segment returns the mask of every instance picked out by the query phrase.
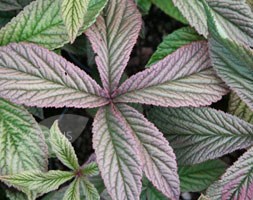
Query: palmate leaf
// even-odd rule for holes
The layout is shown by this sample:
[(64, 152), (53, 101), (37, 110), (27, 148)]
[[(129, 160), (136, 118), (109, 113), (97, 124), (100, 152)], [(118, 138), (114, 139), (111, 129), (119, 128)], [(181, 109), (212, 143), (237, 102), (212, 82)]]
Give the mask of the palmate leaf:
[(115, 97), (114, 102), (129, 102), (155, 105), (160, 106), (172, 107), (187, 106), (195, 106), (208, 105), (219, 100), (227, 91), (226, 87), (220, 79), (216, 75), (214, 71), (210, 66), (211, 66), (210, 60), (208, 56), (208, 48), (206, 42), (202, 41), (203, 42), (194, 42), (179, 49), (175, 52), (146, 70), (138, 73), (127, 80), (122, 84), (114, 95)]
[(180, 178), (180, 184), (181, 192), (199, 192), (204, 190), (209, 186), (215, 181), (224, 173), (227, 166), (225, 163), (220, 160), (211, 160), (199, 164), (188, 166), (183, 166), (179, 167), (178, 173)]
[(113, 200), (119, 200), (134, 199), (140, 195), (141, 191), (141, 183), (142, 173), (140, 160), (140, 156), (137, 150), (135, 140), (131, 132), (120, 115), (120, 114), (116, 109), (114, 105), (109, 105), (99, 109), (94, 120), (93, 129), (93, 147), (95, 151), (97, 157), (97, 161), (104, 181), (109, 193)]
[(62, 200), (80, 200), (80, 180), (81, 179), (77, 178), (68, 186), (68, 189), (66, 191)]
[(143, 163), (144, 172), (146, 176), (153, 184), (159, 190), (169, 198), (173, 200), (179, 199), (179, 181), (177, 173), (177, 165), (175, 160), (175, 156), (172, 149), (169, 144), (155, 126), (147, 120), (144, 116), (134, 109), (128, 106), (120, 103), (117, 107), (124, 118), (126, 122), (128, 127), (130, 127), (134, 135), (137, 142), (139, 151), (141, 152), (141, 156)]
[(108, 93), (113, 92), (117, 87), (120, 80), (122, 74), (127, 64), (132, 49), (137, 39), (141, 26), (141, 16), (133, 0), (110, 0), (100, 16), (97, 19), (96, 23), (92, 26), (85, 32), (89, 39), (92, 44), (93, 50), (97, 55), (95, 59), (98, 66), (99, 71), (102, 82), (104, 87)]
[(148, 63), (148, 65), (151, 65), (161, 60), (167, 56), (168, 55), (174, 52), (178, 49), (183, 46), (191, 43), (195, 41), (199, 41), (205, 39), (197, 33), (194, 29), (188, 26), (189, 27), (184, 27), (177, 30), (165, 37), (163, 41), (158, 47), (155, 53), (153, 54)]
[(227, 200), (227, 199), (232, 200), (236, 200), (240, 199), (247, 200), (251, 200), (253, 195), (253, 148), (251, 148), (238, 159), (226, 172), (221, 178), (221, 180), (220, 180), (215, 183), (208, 189), (207, 194), (212, 200), (218, 200), (222, 199)]
[(0, 175), (15, 174), (27, 170), (36, 170), (34, 169), (45, 171), (47, 168), (47, 146), (42, 132), (39, 126), (33, 118), (30, 113), (27, 112), (24, 107), (15, 105), (5, 100), (0, 98), (0, 163)]
[(237, 93), (232, 92), (230, 95), (228, 110), (229, 113), (238, 117), (252, 124), (253, 124), (253, 112), (236, 94)]
[[(215, 18), (219, 23), (221, 27), (228, 36), (234, 40), (238, 40), (246, 44), (253, 45), (253, 14), (250, 9), (248, 5), (246, 4), (245, 0), (232, 0), (228, 2), (227, 0), (203, 0), (207, 2)], [(189, 1), (181, 0), (173, 0), (174, 3), (179, 9), (189, 22), (191, 26), (195, 27), (198, 32), (206, 37), (208, 36), (208, 32), (207, 19), (203, 6), (200, 0), (193, 0)]]
[(65, 24), (67, 28), (69, 37), (71, 42), (72, 43), (73, 43), (77, 35), (79, 30), (83, 24), (84, 20), (84, 17), (87, 11), (89, 2), (91, 0), (63, 0), (61, 10), (62, 8), (62, 17)]
[(0, 96), (9, 99), (15, 103), (24, 104), (28, 106), (51, 107), (62, 107), (66, 106), (71, 107), (94, 107), (103, 105), (107, 103), (107, 100), (100, 96), (102, 90), (96, 82), (89, 77), (86, 73), (56, 54), (38, 46), (31, 44), (24, 44), (26, 43), (16, 44), (14, 43), (4, 47), (0, 47)]
[(253, 144), (253, 125), (250, 124), (236, 117), (226, 113), (209, 108), (151, 108), (148, 113), (149, 119), (163, 132), (173, 148), (176, 154), (179, 165), (183, 165), (199, 163), (207, 160), (216, 158), (239, 149), (247, 148)]
[(79, 169), (79, 165), (78, 160), (73, 147), (72, 146), (70, 142), (61, 132), (58, 125), (58, 121), (56, 121), (52, 126), (50, 130), (50, 140), (52, 148), (55, 153), (57, 157), (64, 165), (73, 170), (77, 170)]
[(22, 188), (36, 191), (37, 192), (43, 194), (58, 189), (59, 186), (68, 181), (74, 177), (74, 173), (72, 172), (67, 172), (55, 170), (53, 170), (48, 172), (34, 171), (29, 171), (17, 174), (6, 176), (2, 176), (1, 175), (0, 180), (8, 184), (18, 188)]
[[(61, 47), (69, 41), (69, 37), (61, 16), (61, 8), (62, 0), (37, 0), (29, 5), (12, 20), (5, 27), (0, 30), (0, 45), (6, 45), (12, 42), (18, 42), (23, 41), (35, 43), (45, 47), (49, 49), (55, 49)], [(95, 22), (96, 18), (105, 5), (108, 0), (90, 0), (88, 10), (83, 18), (84, 20), (83, 25), (81, 29), (83, 31), (87, 29), (91, 25)], [(81, 31), (77, 34), (79, 35), (82, 33)]]

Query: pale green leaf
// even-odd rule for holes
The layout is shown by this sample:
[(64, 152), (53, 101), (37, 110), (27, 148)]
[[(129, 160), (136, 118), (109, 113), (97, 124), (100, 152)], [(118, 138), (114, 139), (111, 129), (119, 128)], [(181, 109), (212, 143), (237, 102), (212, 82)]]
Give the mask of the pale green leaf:
[(97, 164), (94, 162), (84, 165), (84, 167), (82, 169), (83, 175), (86, 176), (94, 176), (99, 174), (99, 170)]
[(79, 30), (82, 26), (84, 21), (84, 17), (87, 12), (88, 7), (89, 3), (90, 0), (63, 0), (62, 3), (61, 7), (62, 11), (62, 17), (68, 32), (68, 33), (71, 43), (73, 43), (77, 35)]
[(77, 178), (68, 186), (68, 189), (66, 191), (62, 200), (80, 200), (80, 180), (81, 179)]
[(64, 165), (73, 170), (75, 170), (79, 169), (79, 165), (77, 157), (71, 143), (70, 142), (61, 132), (58, 125), (58, 121), (56, 121), (50, 130), (50, 140), (52, 148), (55, 153), (57, 157)]
[(204, 190), (220, 177), (225, 171), (226, 167), (225, 163), (219, 160), (211, 160), (203, 163), (198, 164), (190, 166), (179, 166), (179, 170), (178, 170), (180, 181), (181, 192), (199, 192)]
[[(232, 0), (228, 2), (227, 0), (204, 0), (202, 1), (207, 2), (213, 15), (219, 24), (219, 28), (223, 30), (225, 34), (234, 40), (238, 40), (244, 43), (248, 44), (252, 46), (253, 44), (253, 14), (250, 9), (248, 5), (246, 4), (245, 0)], [(207, 21), (208, 17), (206, 17), (205, 11), (202, 4), (200, 0), (193, 0), (189, 1), (185, 0), (173, 0), (174, 3), (179, 9), (188, 21), (198, 32), (206, 37), (208, 36), (208, 30)]]
[(85, 196), (87, 200), (99, 200), (100, 198), (99, 194), (97, 190), (93, 184), (88, 181), (88, 180), (84, 178), (83, 180), (82, 178), (80, 185), (81, 183), (81, 187), (83, 191), (82, 191)]
[(48, 148), (48, 156), (49, 158), (53, 158), (56, 157), (56, 156), (52, 148), (52, 146), (50, 140), (50, 129), (43, 125), (40, 125), (40, 127), (44, 135), (46, 144)]
[(206, 196), (202, 194), (201, 195), (198, 199), (199, 200), (212, 200), (210, 199)]
[(6, 176), (1, 176), (0, 179), (2, 181), (17, 188), (26, 188), (30, 190), (34, 190), (39, 193), (43, 194), (58, 189), (59, 186), (68, 181), (74, 177), (74, 173), (72, 172), (67, 172), (61, 171), (53, 170), (48, 172), (32, 171), (28, 171), (18, 174)]
[(229, 113), (238, 117), (252, 124), (253, 124), (253, 112), (240, 98), (236, 93), (232, 92), (230, 95), (229, 101), (228, 110)]
[(151, 0), (153, 4), (154, 4), (158, 7), (164, 12), (168, 15), (185, 24), (187, 24), (188, 23), (184, 16), (182, 15), (177, 7), (175, 7), (172, 0)]
[(180, 165), (199, 163), (211, 159), (217, 158), (238, 149), (246, 148), (253, 145), (253, 125), (246, 122), (236, 117), (226, 113), (209, 108), (157, 108), (149, 109), (148, 115), (152, 122), (163, 132), (173, 148), (176, 154), (177, 160)]
[(211, 185), (207, 192), (207, 196), (211, 198), (211, 200), (218, 200), (222, 199), (227, 200), (252, 200), (253, 192), (253, 148), (250, 148), (247, 152), (242, 155), (226, 172), (221, 178), (220, 180)]
[(42, 132), (39, 126), (32, 116), (24, 107), (13, 104), (1, 98), (0, 99), (0, 160), (0, 171), (1, 175), (13, 174), (21, 172), (27, 170), (35, 169), (40, 170), (46, 170), (48, 162), (47, 161), (47, 146)]
[[(18, 42), (23, 41), (35, 43), (45, 47), (49, 49), (55, 49), (61, 47), (69, 41), (69, 37), (61, 16), (61, 6), (62, 0), (36, 0), (30, 4), (4, 27), (0, 31), (0, 45), (5, 45), (12, 42)], [(83, 25), (84, 24), (78, 34), (79, 35), (91, 25), (95, 22), (96, 18), (105, 5), (108, 0), (90, 0), (87, 12), (83, 17), (84, 21)]]
[(153, 54), (148, 63), (149, 66), (161, 60), (178, 49), (183, 46), (191, 43), (191, 42), (203, 40), (204, 38), (197, 33), (193, 28), (189, 27), (184, 27), (175, 31), (164, 38), (162, 43), (158, 46), (156, 52)]

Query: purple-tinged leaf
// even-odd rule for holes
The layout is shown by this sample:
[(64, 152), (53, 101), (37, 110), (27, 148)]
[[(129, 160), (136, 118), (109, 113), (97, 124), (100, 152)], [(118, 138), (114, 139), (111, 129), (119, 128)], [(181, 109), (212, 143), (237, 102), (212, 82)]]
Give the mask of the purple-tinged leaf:
[(85, 32), (91, 42), (94, 50), (97, 55), (96, 60), (104, 88), (109, 92), (113, 92), (117, 87), (120, 80), (122, 74), (127, 64), (132, 49), (137, 39), (141, 26), (141, 16), (133, 0), (110, 0), (107, 6), (104, 10), (102, 14), (97, 19), (96, 23), (90, 28)]
[(222, 95), (227, 94), (227, 89), (223, 82), (216, 75), (212, 68), (208, 54), (208, 50), (207, 43), (203, 41), (199, 42), (194, 42), (179, 49), (174, 53), (166, 57), (166, 58), (155, 64), (150, 68), (131, 77), (123, 83), (114, 95), (114, 97), (117, 96), (114, 102), (128, 102), (150, 104), (160, 106), (172, 107), (189, 106), (199, 106), (208, 105), (221, 99)]
[(118, 111), (113, 105), (108, 105), (108, 106), (100, 108), (94, 120), (93, 129), (93, 145), (97, 158), (98, 165), (105, 184), (109, 193), (113, 200), (120, 200), (135, 199), (139, 197), (141, 192), (141, 184), (142, 172), (139, 151), (138, 153), (136, 141), (133, 136), (131, 131)]
[(106, 104), (107, 100), (99, 95), (102, 95), (102, 90), (96, 82), (89, 77), (86, 73), (56, 54), (38, 46), (31, 44), (22, 43), (18, 44), (13, 44), (4, 47), (0, 47), (0, 96), (19, 104), (24, 104), (28, 106), (51, 107), (62, 107), (66, 106), (71, 107), (80, 107), (84, 108), (89, 107), (97, 107)]
[(180, 192), (179, 182), (179, 178), (177, 174), (177, 168), (176, 159), (172, 149), (169, 145), (168, 141), (164, 138), (162, 133), (151, 123), (141, 114), (137, 111), (129, 106), (120, 103), (117, 107), (126, 121), (128, 127), (130, 127), (133, 133), (139, 148), (143, 162), (144, 171), (147, 178), (152, 182), (154, 186), (169, 198), (173, 200), (178, 200)]
[(253, 148), (251, 148), (238, 159), (226, 172), (221, 178), (222, 179), (211, 185), (207, 192), (207, 195), (213, 200), (252, 200), (253, 194)]

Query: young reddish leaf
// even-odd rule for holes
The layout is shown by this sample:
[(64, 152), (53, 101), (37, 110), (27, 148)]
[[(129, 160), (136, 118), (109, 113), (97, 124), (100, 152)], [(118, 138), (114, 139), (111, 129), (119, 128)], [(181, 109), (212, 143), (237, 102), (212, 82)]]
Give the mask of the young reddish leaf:
[(169, 145), (168, 141), (164, 138), (162, 133), (140, 113), (134, 109), (124, 104), (120, 104), (117, 106), (123, 117), (124, 117), (128, 127), (130, 127), (133, 133), (139, 148), (141, 152), (141, 156), (143, 161), (144, 171), (147, 177), (153, 184), (159, 190), (169, 198), (173, 200), (178, 200), (180, 192), (179, 185), (179, 179), (177, 173), (177, 168), (176, 159), (172, 149)]
[(199, 163), (211, 159), (217, 158), (238, 149), (243, 149), (253, 145), (253, 125), (246, 122), (236, 117), (226, 113), (209, 108), (151, 108), (148, 114), (149, 119), (163, 132), (173, 148), (176, 154), (177, 160), (179, 165), (185, 165)]
[(221, 180), (220, 180), (215, 183), (208, 189), (207, 194), (212, 200), (221, 200), (219, 199), (226, 200), (252, 200), (253, 194), (253, 148), (251, 148), (238, 159), (226, 172), (221, 178)]
[(86, 73), (56, 54), (38, 46), (31, 44), (20, 43), (22, 44), (11, 44), (4, 47), (0, 47), (0, 96), (9, 99), (13, 102), (30, 106), (49, 107), (62, 107), (66, 106), (71, 107), (95, 107), (103, 105), (107, 103), (106, 99), (100, 96), (102, 90), (96, 82), (89, 77)]
[(120, 114), (113, 105), (111, 105), (104, 107), (100, 108), (94, 120), (93, 129), (93, 145), (97, 157), (97, 161), (104, 181), (108, 191), (111, 196), (113, 200), (118, 200), (135, 199), (139, 197), (141, 192), (141, 183), (142, 173), (139, 153), (136, 147), (137, 145), (131, 131), (127, 126), (125, 122), (120, 115)]
[(117, 96), (114, 102), (128, 102), (150, 104), (160, 106), (172, 107), (189, 106), (199, 106), (208, 105), (219, 100), (227, 91), (226, 87), (220, 79), (216, 75), (212, 68), (208, 54), (208, 50), (207, 43), (203, 41), (199, 42), (194, 42), (181, 48), (161, 61), (155, 64), (150, 68), (131, 77), (123, 83), (114, 95), (114, 97)]
[(94, 25), (85, 32), (91, 42), (94, 50), (97, 55), (96, 60), (104, 88), (109, 92), (113, 92), (117, 87), (120, 80), (122, 74), (127, 64), (132, 49), (137, 39), (141, 26), (141, 16), (133, 0), (110, 0), (107, 6), (99, 17)]

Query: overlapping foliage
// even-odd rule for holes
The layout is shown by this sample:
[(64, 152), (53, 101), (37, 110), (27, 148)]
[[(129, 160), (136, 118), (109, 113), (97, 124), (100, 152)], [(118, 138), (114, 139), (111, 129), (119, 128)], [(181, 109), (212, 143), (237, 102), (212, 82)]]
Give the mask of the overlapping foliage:
[[(184, 1), (180, 0), (168, 1), (169, 5), (175, 4), (174, 9), (167, 12), (168, 7), (162, 7), (162, 1), (152, 1), (170, 15), (195, 28), (185, 27), (166, 37), (149, 62), (146, 69), (128, 78), (121, 84), (122, 76), (129, 60), (131, 52), (137, 40), (142, 24), (141, 14), (133, 0), (74, 0), (36, 0), (27, 6), (0, 31), (0, 96), (5, 99), (0, 99), (0, 133), (1, 153), (0, 158), (1, 174), (0, 179), (9, 186), (12, 186), (26, 194), (28, 199), (33, 199), (51, 191), (56, 190), (64, 183), (71, 181), (68, 187), (63, 188), (64, 194), (61, 198), (65, 200), (77, 200), (84, 196), (88, 199), (99, 199), (100, 194), (88, 177), (98, 175), (98, 167), (107, 192), (113, 200), (151, 198), (178, 200), (180, 195), (180, 190), (188, 192), (203, 191), (224, 172), (226, 165), (219, 160), (213, 160), (233, 151), (250, 147), (253, 143), (253, 127), (252, 122), (253, 96), (252, 87), (253, 81), (252, 60), (252, 40), (253, 14), (245, 1), (205, 0)], [(97, 164), (91, 163), (80, 166), (73, 147), (61, 132), (56, 122), (52, 127), (48, 136), (51, 145), (46, 145), (44, 132), (31, 116), (24, 108), (13, 103), (42, 107), (54, 107), (99, 108), (93, 121), (93, 147), (95, 151)], [(206, 198), (217, 199), (250, 199), (252, 195), (252, 149), (250, 149), (216, 182), (208, 189)], [(91, 44), (102, 83), (102, 87), (84, 71), (50, 50), (62, 47), (65, 43), (73, 41), (84, 31)], [(231, 96), (229, 107), (230, 114), (210, 108), (196, 108), (202, 106), (208, 106), (218, 101), (231, 90), (234, 92)], [(47, 171), (48, 147), (63, 164), (72, 171), (51, 170)], [(163, 107), (149, 107), (145, 111), (148, 117), (127, 104), (136, 103)], [(14, 1), (1, 6), (7, 10), (20, 9), (20, 2)], [(10, 192), (9, 197), (13, 199), (15, 195), (24, 195)], [(220, 165), (220, 170), (214, 170), (216, 165)], [(205, 177), (200, 172), (205, 171)]]

